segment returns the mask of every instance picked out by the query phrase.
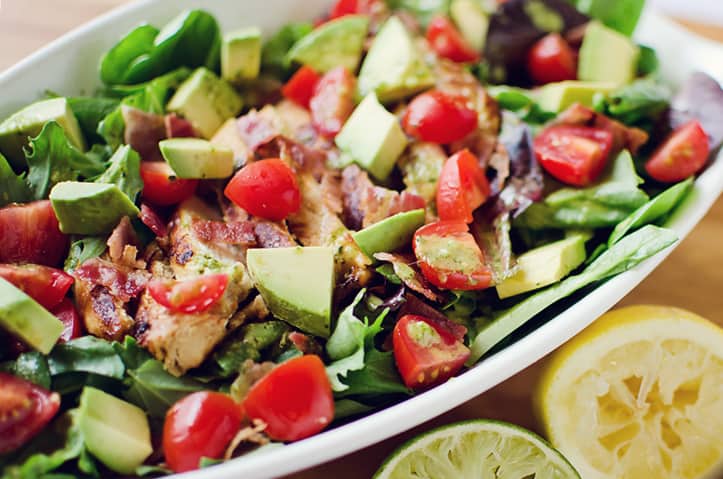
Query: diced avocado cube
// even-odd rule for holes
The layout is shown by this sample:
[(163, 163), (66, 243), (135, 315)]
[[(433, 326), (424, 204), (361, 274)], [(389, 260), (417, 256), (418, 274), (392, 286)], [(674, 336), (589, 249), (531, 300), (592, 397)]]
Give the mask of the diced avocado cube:
[(257, 78), (260, 70), (262, 42), (261, 39), (261, 30), (256, 27), (249, 27), (226, 34), (223, 38), (221, 49), (221, 68), (222, 78), (232, 83), (241, 83), (244, 81)]
[(364, 41), (366, 37), (369, 23), (368, 17), (363, 15), (347, 15), (323, 24), (296, 42), (287, 54), (287, 59), (306, 65), (319, 72), (325, 72), (342, 65), (352, 73), (356, 71), (362, 54)]
[(28, 144), (28, 137), (34, 137), (38, 135), (46, 123), (50, 121), (55, 121), (62, 127), (70, 141), (82, 151), (86, 151), (86, 143), (78, 122), (68, 103), (66, 98), (55, 98), (36, 102), (16, 112), (0, 124), (0, 150), (16, 169), (25, 167), (25, 157), (22, 148)]
[(236, 116), (241, 110), (243, 106), (243, 100), (230, 84), (217, 76), (211, 71), (203, 67), (197, 69), (179, 88), (169, 102), (167, 108), (170, 112), (175, 112), (189, 120), (195, 129), (205, 138), (211, 138), (215, 132), (219, 129), (226, 119)]
[(579, 54), (578, 69), (578, 78), (583, 81), (612, 82), (619, 86), (630, 82), (635, 78), (640, 49), (630, 38), (604, 25), (598, 21), (592, 21), (587, 25)]
[(234, 156), (234, 164), (235, 168), (240, 168), (245, 165), (251, 155), (251, 151), (244, 142), (240, 135), (236, 118), (229, 118), (219, 129), (210, 140), (212, 144), (217, 146), (232, 149)]
[(425, 209), (418, 209), (396, 214), (371, 225), (357, 232), (353, 233), (353, 239), (366, 255), (372, 258), (375, 253), (382, 252), (392, 252), (404, 247), (411, 245), (412, 236), (417, 229), (424, 225), (425, 221)]
[(44, 354), (48, 354), (56, 343), (64, 328), (63, 323), (29, 296), (4, 279), (0, 277), (0, 325), (30, 346)]
[(416, 45), (415, 40), (399, 18), (392, 16), (384, 23), (373, 42), (369, 51), (362, 65), (358, 81), (358, 90), (363, 97), (374, 91), (380, 100), (385, 103), (400, 100), (419, 91), (433, 86), (434, 78)]
[(208, 141), (195, 138), (173, 138), (158, 142), (161, 154), (179, 178), (188, 179), (220, 179), (227, 178), (233, 174), (234, 168), (234, 152), (229, 148), (215, 145)]
[(575, 103), (580, 103), (588, 107), (593, 107), (596, 94), (607, 95), (614, 91), (618, 88), (618, 84), (613, 82), (566, 81), (562, 81), (548, 84), (536, 90), (534, 94), (538, 105), (542, 110), (552, 112), (560, 112)]
[(135, 471), (153, 451), (149, 423), (144, 411), (136, 406), (97, 389), (90, 387), (85, 387), (81, 393), (78, 422), (85, 446), (89, 452), (112, 471), (125, 475), (133, 475)]
[(497, 294), (502, 299), (537, 289), (558, 282), (585, 261), (586, 257), (585, 243), (587, 238), (583, 235), (574, 235), (561, 240), (529, 251), (519, 256), (517, 260), (518, 269), (515, 274), (496, 286)]
[(99, 183), (90, 183), (69, 181), (56, 184), (51, 191), (49, 196), (52, 206), (60, 225), (60, 229), (64, 234), (98, 235), (110, 232), (124, 216), (136, 217), (140, 211), (135, 205), (115, 184)]
[(334, 267), (334, 247), (291, 247), (284, 248), (249, 249), (247, 253), (247, 264), (249, 272), (264, 300), (273, 315), (308, 333), (325, 338), (329, 338), (330, 332), (331, 313), (335, 274)]
[(407, 139), (396, 117), (382, 106), (374, 93), (369, 93), (356, 108), (335, 139), (336, 145), (356, 162), (379, 180), (385, 180), (392, 171), (397, 160), (406, 147)]
[(458, 28), (463, 37), (474, 50), (481, 52), (485, 44), (489, 22), (489, 16), (483, 9), (479, 0), (452, 0), (450, 7), (450, 16)]

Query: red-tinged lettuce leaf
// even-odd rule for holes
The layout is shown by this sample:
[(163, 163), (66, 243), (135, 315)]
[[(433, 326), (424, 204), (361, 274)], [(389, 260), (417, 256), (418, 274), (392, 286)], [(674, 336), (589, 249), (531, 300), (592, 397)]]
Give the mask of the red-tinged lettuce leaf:
[(708, 135), (710, 142), (711, 150), (716, 149), (723, 141), (723, 90), (718, 82), (710, 76), (701, 72), (696, 72), (689, 77), (672, 101), (670, 115), (670, 126), (675, 129), (692, 120), (698, 120)]

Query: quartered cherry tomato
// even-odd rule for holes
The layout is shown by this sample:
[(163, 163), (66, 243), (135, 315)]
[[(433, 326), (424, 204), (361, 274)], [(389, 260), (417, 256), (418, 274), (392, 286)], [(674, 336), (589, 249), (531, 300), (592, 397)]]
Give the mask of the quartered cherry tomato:
[(426, 33), (427, 40), (434, 51), (441, 57), (446, 58), (455, 62), (474, 62), (479, 60), (479, 55), (465, 40), (461, 34), (450, 20), (443, 16), (435, 16), (428, 25)]
[(325, 73), (317, 83), (309, 104), (313, 127), (322, 135), (329, 138), (333, 138), (339, 132), (354, 109), (354, 97), (356, 89), (356, 79), (345, 67), (337, 67)]
[(577, 69), (574, 51), (559, 33), (551, 33), (539, 40), (533, 45), (528, 53), (527, 63), (528, 71), (533, 80), (537, 84), (543, 84), (568, 80), (575, 80), (577, 77)]
[(457, 373), (470, 355), (470, 350), (455, 336), (432, 320), (421, 316), (413, 315), (405, 315), (396, 323), (393, 333), (393, 350), (397, 367), (407, 387), (414, 389), (419, 389), (442, 383)]
[(491, 273), (485, 264), (483, 253), (465, 223), (460, 221), (438, 221), (424, 226), (415, 232), (413, 239), (413, 249), (420, 268), (425, 278), (434, 285), (440, 288), (455, 290), (478, 290), (488, 288), (492, 282)]
[(701, 170), (707, 161), (710, 151), (708, 137), (699, 122), (694, 120), (676, 129), (657, 150), (645, 164), (646, 171), (654, 179), (661, 182), (676, 182), (685, 179)]
[(535, 138), (533, 145), (534, 152), (542, 167), (552, 176), (564, 183), (575, 186), (586, 186), (595, 181), (602, 172), (609, 158), (613, 142), (613, 136), (609, 131), (599, 128), (584, 126), (554, 125), (547, 128)]
[(40, 305), (49, 310), (56, 306), (63, 300), (74, 281), (73, 277), (61, 270), (45, 266), (33, 264), (0, 264), (0, 277), (5, 279), (37, 301)]
[(268, 424), (265, 433), (273, 439), (281, 441), (295, 441), (316, 434), (322, 430), (332, 421), (334, 414), (334, 403), (330, 384), (326, 374), (324, 364), (317, 355), (305, 355), (286, 361), (278, 366), (252, 386), (243, 404), (247, 416), (252, 419), (259, 419)]
[(166, 462), (173, 471), (178, 473), (198, 469), (200, 458), (205, 457), (217, 459), (222, 457), (225, 450), (240, 429), (243, 415), (241, 407), (228, 395), (216, 392), (201, 391), (193, 393), (176, 402), (169, 410), (166, 415), (163, 432), (163, 448)]
[(224, 293), (228, 284), (228, 274), (210, 274), (183, 281), (153, 280), (148, 283), (147, 288), (150, 295), (155, 301), (172, 311), (189, 314), (202, 312), (210, 308)]
[(415, 97), (409, 105), (402, 120), (402, 124), (406, 133), (423, 141), (444, 144), (450, 143), (462, 139), (475, 130), (478, 124), (478, 115), (476, 111), (467, 107), (464, 98), (450, 95), (436, 90), (432, 90), (421, 94)]
[(59, 224), (49, 200), (43, 200), (20, 205), (13, 205), (0, 208), (0, 237), (2, 241), (0, 247), (0, 263), (31, 263), (57, 267), (64, 259), (68, 248), (68, 238), (59, 230)]
[(321, 77), (315, 70), (307, 66), (301, 66), (281, 89), (283, 96), (288, 99), (309, 110), (311, 97), (313, 96), (316, 87)]
[(80, 318), (72, 300), (68, 298), (64, 298), (60, 304), (54, 307), (51, 311), (64, 325), (64, 329), (59, 339), (60, 342), (66, 342), (79, 337), (82, 335), (82, 330)]
[(448, 159), (441, 170), (437, 190), (436, 201), (439, 218), (444, 221), (461, 221), (470, 224), (473, 220), (472, 212), (486, 201), (490, 193), (489, 183), (477, 159), (472, 153), (465, 149), (455, 154)]
[(272, 158), (249, 163), (237, 172), (227, 185), (224, 192), (225, 196), (252, 215), (275, 221), (284, 220), (288, 215), (298, 211), (301, 203), (300, 190), (293, 170), (283, 160), (276, 158)]
[(157, 162), (143, 161), (140, 167), (140, 173), (144, 183), (142, 194), (143, 198), (154, 205), (164, 206), (177, 204), (191, 197), (194, 193), (198, 184), (198, 180), (192, 179), (183, 179), (177, 178), (174, 172), (168, 164), (164, 162)]
[(56, 393), (48, 391), (28, 381), (9, 374), (0, 372), (0, 454), (8, 453), (17, 449), (28, 441), (39, 432), (56, 414), (60, 405), (60, 396)]
[(338, 0), (330, 12), (329, 21), (346, 15), (359, 14), (371, 14), (380, 4), (380, 0)]

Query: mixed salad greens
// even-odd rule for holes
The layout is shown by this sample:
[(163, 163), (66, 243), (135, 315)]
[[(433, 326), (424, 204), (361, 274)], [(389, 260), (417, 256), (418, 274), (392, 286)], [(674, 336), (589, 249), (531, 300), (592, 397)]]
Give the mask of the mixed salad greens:
[(634, 266), (677, 241), (675, 233), (663, 226), (722, 140), (723, 91), (713, 78), (696, 73), (676, 96), (657, 74), (656, 52), (630, 39), (643, 5), (641, 0), (592, 1), (538, 0), (341, 0), (317, 23), (290, 23), (267, 39), (253, 26), (222, 34), (215, 18), (203, 10), (185, 11), (160, 29), (144, 23), (127, 34), (99, 61), (102, 86), (94, 96), (72, 97), (53, 92), (0, 122), (0, 414), (0, 466), (6, 478), (145, 476), (192, 470), (262, 447), (303, 439), (341, 421), (393, 404), (446, 380), (529, 331), (607, 279)]

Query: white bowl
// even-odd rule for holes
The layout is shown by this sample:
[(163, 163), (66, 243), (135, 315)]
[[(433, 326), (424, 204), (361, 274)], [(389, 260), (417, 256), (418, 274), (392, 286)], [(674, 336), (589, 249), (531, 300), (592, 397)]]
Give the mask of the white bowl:
[[(277, 477), (322, 463), (362, 448), (404, 431), (445, 412), (482, 393), (515, 374), (561, 345), (614, 305), (647, 276), (673, 249), (669, 248), (630, 271), (623, 273), (602, 285), (560, 314), (511, 346), (483, 360), (474, 368), (438, 387), (391, 407), (305, 440), (270, 451), (240, 458), (212, 468), (182, 475), (197, 479), (248, 479)], [(251, 25), (260, 26), (268, 35), (288, 21), (315, 19), (331, 4), (331, 0), (205, 0), (144, 0), (115, 10), (57, 40), (0, 75), (0, 119), (49, 90), (67, 95), (92, 92), (99, 84), (97, 66), (100, 55), (114, 44), (127, 31), (141, 22), (161, 25), (185, 8), (204, 8), (216, 16), (224, 30)], [(661, 59), (663, 75), (673, 84), (679, 83), (693, 70), (703, 70), (723, 82), (723, 50), (719, 45), (693, 35), (653, 12), (644, 13), (637, 35), (639, 41), (656, 49)], [(701, 219), (723, 191), (723, 158), (719, 158), (696, 182), (694, 190), (668, 225), (683, 239)]]

